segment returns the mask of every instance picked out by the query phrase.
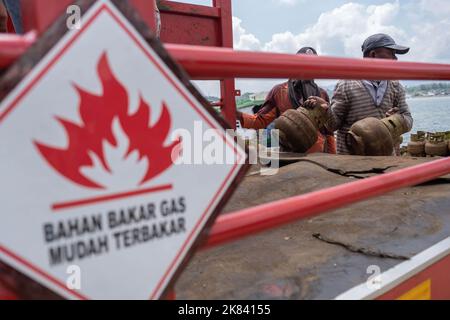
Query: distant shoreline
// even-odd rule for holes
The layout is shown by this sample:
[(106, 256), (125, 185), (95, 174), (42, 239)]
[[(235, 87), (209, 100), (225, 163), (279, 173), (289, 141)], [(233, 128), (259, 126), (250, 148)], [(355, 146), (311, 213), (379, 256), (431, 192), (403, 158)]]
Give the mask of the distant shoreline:
[[(445, 98), (450, 99), (450, 95), (439, 95), (437, 96), (421, 96), (407, 97), (406, 100), (415, 100), (415, 99), (419, 100), (432, 99)], [(238, 106), (237, 105), (237, 110), (243, 110), (243, 109), (247, 110), (251, 110), (251, 107), (252, 109), (254, 105), (256, 105), (264, 103), (264, 101), (255, 101), (252, 103), (250, 103), (246, 105)]]
[(434, 96), (412, 96), (405, 98), (408, 99), (424, 99), (428, 98), (432, 99), (437, 98), (450, 98), (450, 95), (438, 95)]

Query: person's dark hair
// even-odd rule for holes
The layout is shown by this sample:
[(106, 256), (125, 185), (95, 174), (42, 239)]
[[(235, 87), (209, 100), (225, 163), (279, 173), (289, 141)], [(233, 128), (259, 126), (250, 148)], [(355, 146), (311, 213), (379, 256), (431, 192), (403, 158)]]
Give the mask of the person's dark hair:
[(370, 53), (374, 50), (369, 50), (363, 53), (363, 57), (366, 58), (370, 57)]
[(259, 104), (254, 106), (253, 105), (252, 110), (253, 114), (256, 114), (263, 108), (264, 104)]

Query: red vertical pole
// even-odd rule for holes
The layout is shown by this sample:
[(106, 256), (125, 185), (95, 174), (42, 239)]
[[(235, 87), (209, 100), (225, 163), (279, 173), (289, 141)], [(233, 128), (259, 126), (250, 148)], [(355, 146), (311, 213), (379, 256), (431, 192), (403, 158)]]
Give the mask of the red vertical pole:
[(236, 128), (236, 112), (235, 89), (235, 82), (233, 78), (228, 78), (221, 81), (221, 94), (223, 102), (223, 107), (222, 111), (223, 115), (227, 120), (231, 126), (232, 130)]
[[(21, 0), (21, 4), (24, 28), (25, 33), (34, 29), (39, 33), (43, 32), (61, 15), (66, 11), (69, 5), (70, 5), (76, 2), (73, 0)], [(153, 30), (156, 30), (155, 11), (155, 1), (143, 0), (130, 0), (131, 4), (138, 10), (141, 17)]]
[(130, 1), (134, 8), (138, 11), (140, 16), (148, 25), (152, 30), (152, 31), (156, 31), (155, 6), (156, 4), (154, 0), (132, 0)]
[(25, 33), (28, 32), (32, 30), (38, 30), (35, 27), (36, 22), (34, 21), (36, 20), (35, 9), (36, 2), (32, 0), (21, 0), (21, 13), (22, 19), (23, 29)]
[(8, 33), (16, 33), (15, 30), (15, 29), (10, 16), (9, 15), (7, 22), (7, 27)]
[[(221, 93), (223, 104), (222, 112), (224, 117), (228, 120), (232, 128), (236, 128), (236, 112), (235, 89), (235, 82), (233, 78), (229, 78), (221, 80)], [(213, 0), (213, 6), (220, 8), (220, 22), (221, 26), (222, 46), (228, 48), (233, 48), (232, 18), (232, 9), (231, 0)]]

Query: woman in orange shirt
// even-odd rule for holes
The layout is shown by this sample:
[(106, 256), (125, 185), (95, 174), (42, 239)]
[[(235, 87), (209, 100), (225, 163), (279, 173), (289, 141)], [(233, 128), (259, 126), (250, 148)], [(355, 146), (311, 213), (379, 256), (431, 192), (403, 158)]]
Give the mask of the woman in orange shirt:
[[(330, 100), (326, 91), (318, 86), (313, 80), (308, 80), (292, 79), (284, 83), (275, 86), (269, 93), (259, 112), (254, 115), (238, 112), (237, 116), (241, 123), (243, 128), (259, 130), (267, 128), (274, 121), (286, 111), (292, 109), (296, 109), (302, 106), (307, 99), (312, 96), (319, 96), (329, 102)], [(323, 152), (336, 154), (336, 141), (333, 133), (327, 132), (320, 132), (316, 144), (307, 153), (314, 153)], [(312, 54), (317, 55), (317, 53), (312, 47), (305, 47), (299, 50), (297, 54)]]

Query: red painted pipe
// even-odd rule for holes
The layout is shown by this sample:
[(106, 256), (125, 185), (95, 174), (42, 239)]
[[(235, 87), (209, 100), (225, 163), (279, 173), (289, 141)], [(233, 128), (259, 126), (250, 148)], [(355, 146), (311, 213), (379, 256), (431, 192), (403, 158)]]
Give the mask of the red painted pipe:
[(450, 65), (444, 64), (417, 63), (411, 62), (401, 62), (388, 60), (360, 59), (326, 57), (258, 52), (236, 51), (232, 49), (222, 48), (167, 44), (165, 46), (175, 60), (179, 62), (193, 78), (199, 79), (240, 78), (289, 78), (318, 79), (365, 79), (406, 80), (450, 80)]
[(31, 32), (23, 36), (12, 34), (0, 34), (0, 69), (8, 66), (14, 62), (17, 59), (35, 42), (36, 36), (36, 32)]
[[(360, 79), (364, 78), (406, 80), (450, 80), (450, 64), (439, 64), (404, 62), (384, 60), (377, 60), (306, 56), (301, 56), (289, 54), (237, 51), (226, 48), (165, 44), (167, 49), (174, 59), (178, 61), (194, 79), (249, 78), (281, 78), (348, 79)], [(26, 36), (0, 35), (0, 68), (7, 67), (25, 52), (34, 41), (35, 34), (30, 34)]]
[(209, 104), (212, 106), (215, 107), (223, 107), (224, 105), (224, 103), (222, 102), (214, 102)]
[(209, 237), (202, 247), (204, 249), (242, 238), (247, 236), (302, 219), (313, 217), (327, 211), (336, 209), (402, 188), (417, 185), (432, 180), (450, 173), (450, 157), (428, 163), (404, 169), (394, 172), (322, 190), (299, 196), (281, 200), (221, 216), (216, 221), (210, 232)]

